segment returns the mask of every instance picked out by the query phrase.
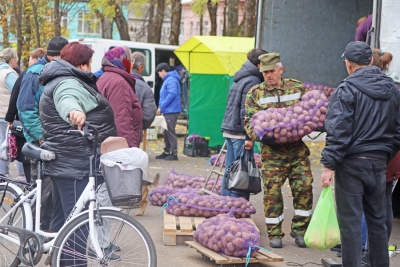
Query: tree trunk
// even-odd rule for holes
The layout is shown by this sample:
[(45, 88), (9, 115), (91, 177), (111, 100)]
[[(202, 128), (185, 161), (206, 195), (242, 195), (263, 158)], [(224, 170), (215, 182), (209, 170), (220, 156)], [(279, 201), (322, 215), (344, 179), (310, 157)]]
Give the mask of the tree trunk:
[(61, 32), (60, 17), (60, 0), (54, 0), (54, 19), (53, 23), (54, 27), (54, 36), (61, 36)]
[(39, 28), (38, 17), (37, 12), (36, 5), (33, 0), (30, 0), (31, 6), (32, 6), (33, 16), (35, 28), (35, 32), (36, 48), (40, 48), (40, 32)]
[(164, 20), (165, 4), (165, 0), (156, 0), (157, 6), (156, 8), (157, 12), (153, 19), (152, 23), (152, 27), (149, 31), (150, 38), (149, 42), (154, 43), (159, 43), (161, 42), (161, 38), (162, 26)]
[(116, 4), (115, 9), (116, 14), (115, 19), (114, 18), (116, 24), (119, 31), (121, 40), (126, 40), (130, 41), (129, 30), (127, 21), (123, 14), (122, 10), (118, 4)]
[(217, 17), (218, 3), (214, 3), (212, 0), (208, 0), (207, 5), (210, 18), (210, 21), (211, 27), (209, 35), (214, 36), (218, 35), (217, 34)]
[(223, 18), (223, 31), (222, 35), (225, 36), (227, 35), (227, 12), (228, 0), (226, 0), (224, 1)]
[(181, 0), (172, 0), (171, 7), (171, 29), (170, 38), (169, 36), (170, 45), (179, 45), (179, 38), (181, 22), (182, 8)]
[(228, 7), (228, 23), (227, 36), (237, 36), (238, 30), (238, 12), (239, 0), (229, 0)]
[(24, 67), (28, 67), (29, 59), (29, 54), (25, 53), (29, 51), (30, 51), (31, 43), (31, 39), (32, 33), (30, 17), (31, 13), (29, 12), (31, 11), (29, 5), (26, 5), (25, 3), (24, 8), (25, 8), (23, 13), (24, 25), (24, 30), (23, 35), (25, 36), (22, 47), (23, 51), (27, 51), (26, 52), (22, 54), (21, 58), (24, 63)]
[(112, 32), (113, 28), (112, 25), (112, 21), (111, 21), (103, 16), (103, 19), (101, 20), (102, 26), (102, 38), (108, 39), (112, 39)]
[(22, 34), (22, 0), (17, 0), (13, 3), (17, 3), (14, 6), (14, 12), (16, 20), (16, 28), (17, 46), (18, 64), (19, 66), (22, 54), (23, 39)]
[(255, 35), (256, 14), (256, 0), (246, 0), (245, 3), (245, 13), (244, 32), (244, 37), (254, 37)]
[(0, 25), (2, 28), (2, 32), (3, 40), (2, 44), (3, 48), (5, 48), (9, 47), (9, 39), (8, 20), (8, 14), (7, 10), (3, 1), (1, 1), (2, 6), (0, 8)]
[(155, 8), (156, 0), (150, 0), (149, 5), (148, 14), (148, 18), (147, 35), (147, 42), (151, 43), (153, 38), (153, 27), (155, 18), (154, 16), (154, 12)]
[(199, 35), (203, 35), (203, 14), (200, 15), (199, 28)]

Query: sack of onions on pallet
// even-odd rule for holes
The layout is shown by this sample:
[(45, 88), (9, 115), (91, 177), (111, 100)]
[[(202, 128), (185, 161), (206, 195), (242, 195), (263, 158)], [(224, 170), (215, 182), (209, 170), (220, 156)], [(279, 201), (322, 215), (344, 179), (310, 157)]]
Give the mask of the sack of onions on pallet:
[(319, 90), (312, 90), (307, 92), (302, 96), (301, 101), (292, 106), (280, 108), (271, 108), (257, 112), (250, 121), (251, 127), (263, 143), (286, 143), (296, 141), (316, 130), (323, 128), (327, 111), (328, 99), (324, 93)]

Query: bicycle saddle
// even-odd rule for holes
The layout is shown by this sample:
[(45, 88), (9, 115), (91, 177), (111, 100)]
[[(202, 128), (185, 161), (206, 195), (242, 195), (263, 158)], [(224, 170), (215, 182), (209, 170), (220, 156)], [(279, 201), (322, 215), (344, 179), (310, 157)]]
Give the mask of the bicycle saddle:
[(27, 157), (38, 160), (46, 161), (50, 161), (54, 159), (55, 159), (55, 153), (51, 151), (40, 148), (30, 143), (26, 143), (23, 147), (22, 149), (22, 153)]

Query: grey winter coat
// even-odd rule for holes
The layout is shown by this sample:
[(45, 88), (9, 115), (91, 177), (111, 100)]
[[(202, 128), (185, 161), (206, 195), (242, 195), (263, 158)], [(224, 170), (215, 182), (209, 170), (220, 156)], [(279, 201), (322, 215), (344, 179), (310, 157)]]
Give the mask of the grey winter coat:
[(246, 61), (242, 66), (239, 71), (235, 73), (234, 78), (234, 82), (230, 90), (228, 97), (226, 109), (223, 122), (222, 121), (221, 131), (234, 135), (246, 135), (244, 128), (245, 104), (246, 97), (247, 93), (254, 85), (259, 84), (264, 80), (262, 74), (257, 66), (253, 65), (250, 61)]
[(156, 114), (157, 108), (155, 101), (154, 95), (151, 88), (145, 81), (141, 75), (134, 71), (133, 71), (132, 75), (136, 80), (135, 91), (136, 89), (136, 95), (142, 107), (143, 117), (142, 124), (143, 130), (145, 130), (150, 127), (152, 123), (154, 120)]

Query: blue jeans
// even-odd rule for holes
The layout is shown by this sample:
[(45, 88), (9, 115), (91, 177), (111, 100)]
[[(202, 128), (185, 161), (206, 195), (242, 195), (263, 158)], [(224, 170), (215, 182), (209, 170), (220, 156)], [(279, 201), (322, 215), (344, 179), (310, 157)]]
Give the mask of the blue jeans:
[(241, 192), (232, 190), (230, 191), (226, 189), (225, 190), (226, 171), (229, 165), (236, 160), (236, 159), (239, 155), (240, 151), (244, 145), (245, 139), (226, 138), (227, 144), (227, 151), (225, 159), (225, 172), (223, 178), (221, 192), (221, 196), (242, 197), (248, 200), (249, 200), (250, 194), (245, 192)]

